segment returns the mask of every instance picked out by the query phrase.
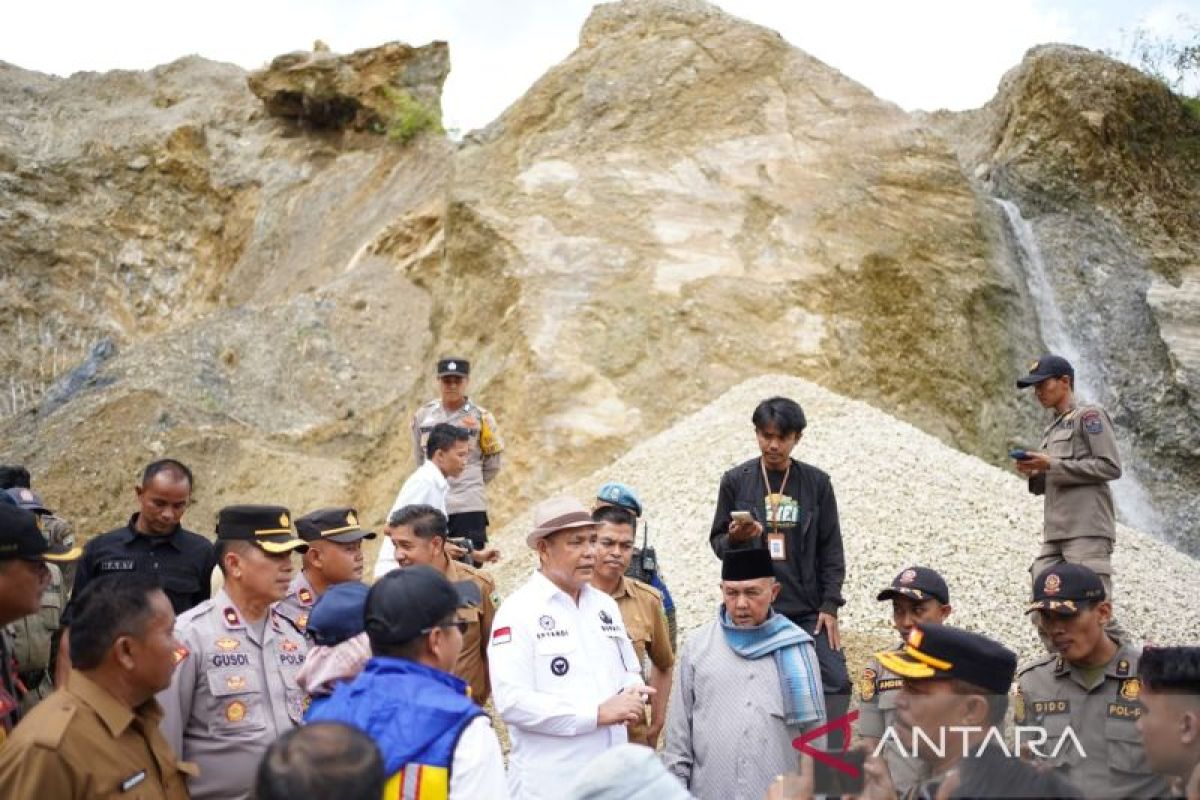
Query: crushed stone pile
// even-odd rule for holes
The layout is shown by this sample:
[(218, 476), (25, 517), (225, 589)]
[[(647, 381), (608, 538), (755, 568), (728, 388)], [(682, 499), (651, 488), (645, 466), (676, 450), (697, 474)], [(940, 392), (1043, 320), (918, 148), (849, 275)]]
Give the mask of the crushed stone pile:
[[(838, 501), (847, 565), (844, 593), (847, 602), (839, 617), (843, 631), (891, 637), (890, 607), (874, 598), (901, 568), (919, 563), (939, 570), (948, 581), (954, 612), (951, 623), (989, 636), (1016, 650), (1023, 661), (1044, 652), (1024, 612), (1029, 586), (1028, 567), (1040, 544), (1042, 500), (1029, 494), (1022, 478), (957, 450), (878, 409), (794, 377), (771, 375), (748, 380), (672, 427), (638, 445), (613, 463), (568, 490), (588, 504), (603, 481), (619, 480), (635, 488), (645, 507), (651, 538), (677, 606), (681, 632), (708, 621), (719, 600), (719, 563), (707, 544), (719, 478), (726, 469), (758, 454), (750, 418), (756, 403), (772, 395), (785, 395), (800, 402), (809, 425), (794, 455), (830, 473)], [(1200, 581), (1200, 562), (1136, 530), (1119, 525), (1114, 561), (1116, 616), (1134, 636), (1163, 645), (1200, 642), (1200, 612), (1192, 598)], [(503, 592), (514, 590), (536, 564), (523, 542), (532, 515), (525, 513), (495, 536), (506, 557), (496, 570)]]

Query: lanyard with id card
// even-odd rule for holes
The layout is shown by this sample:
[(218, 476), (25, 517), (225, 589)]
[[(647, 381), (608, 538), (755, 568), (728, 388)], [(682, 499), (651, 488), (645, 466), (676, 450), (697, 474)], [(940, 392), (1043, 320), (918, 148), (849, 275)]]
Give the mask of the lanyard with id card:
[(763, 462), (760, 458), (760, 468), (767, 493), (764, 500), (767, 511), (767, 519), (771, 527), (767, 535), (767, 548), (772, 561), (787, 561), (785, 535), (779, 531), (780, 514), (786, 500), (789, 508), (795, 507), (796, 503), (785, 497), (784, 493), (790, 473), (790, 459), (778, 492), (772, 492), (769, 479)]

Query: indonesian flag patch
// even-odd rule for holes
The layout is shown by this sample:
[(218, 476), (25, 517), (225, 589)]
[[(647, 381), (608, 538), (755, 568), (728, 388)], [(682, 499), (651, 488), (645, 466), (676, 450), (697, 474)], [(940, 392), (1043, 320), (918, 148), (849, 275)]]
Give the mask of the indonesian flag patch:
[(491, 641), (493, 645), (507, 643), (511, 641), (511, 627), (502, 627), (493, 631)]

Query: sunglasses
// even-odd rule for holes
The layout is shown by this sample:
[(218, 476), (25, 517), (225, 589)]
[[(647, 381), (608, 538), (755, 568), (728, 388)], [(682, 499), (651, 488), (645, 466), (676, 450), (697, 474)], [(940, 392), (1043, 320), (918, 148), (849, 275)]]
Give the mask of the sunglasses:
[(467, 621), (459, 620), (454, 621), (432, 626), (422, 629), (419, 633), (423, 635), (430, 633), (436, 629), (441, 628), (457, 628), (461, 634), (466, 634), (469, 624)]

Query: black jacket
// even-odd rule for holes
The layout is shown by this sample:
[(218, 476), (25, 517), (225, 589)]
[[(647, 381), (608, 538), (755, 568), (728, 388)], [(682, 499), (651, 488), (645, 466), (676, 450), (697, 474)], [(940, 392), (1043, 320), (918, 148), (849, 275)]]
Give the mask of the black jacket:
[[(815, 467), (792, 459), (786, 494), (799, 499), (799, 517), (795, 527), (784, 529), (786, 561), (775, 562), (776, 577), (781, 585), (780, 595), (774, 606), (775, 610), (796, 622), (813, 620), (819, 612), (835, 614), (844, 603), (842, 588), (845, 576), (845, 561), (835, 495), (828, 475)], [(754, 458), (727, 471), (722, 477), (709, 542), (719, 558), (731, 547), (765, 547), (768, 532), (766, 504), (767, 489), (764, 485), (759, 458)], [(731, 544), (727, 532), (733, 510), (749, 510), (764, 527), (763, 536), (743, 544)], [(768, 473), (774, 489), (782, 479), (782, 473)]]

